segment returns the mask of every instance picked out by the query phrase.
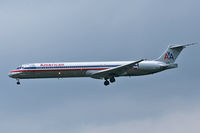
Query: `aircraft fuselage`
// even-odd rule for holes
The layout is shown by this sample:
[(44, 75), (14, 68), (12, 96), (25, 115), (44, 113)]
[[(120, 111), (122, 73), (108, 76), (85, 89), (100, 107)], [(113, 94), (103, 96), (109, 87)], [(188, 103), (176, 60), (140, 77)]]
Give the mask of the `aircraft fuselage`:
[[(9, 76), (13, 78), (20, 79), (43, 78), (59, 78), (80, 77), (91, 77), (93, 73), (100, 71), (100, 70), (104, 70), (119, 66), (133, 62), (134, 61), (120, 61), (118, 62), (87, 62), (67, 63), (39, 63), (22, 65), (17, 69), (10, 72)], [(133, 66), (130, 70), (119, 75), (117, 76), (135, 76), (151, 74), (165, 70), (164, 66), (166, 66), (166, 64), (162, 62), (156, 61), (143, 61)], [(170, 68), (175, 68), (176, 66), (172, 67)]]

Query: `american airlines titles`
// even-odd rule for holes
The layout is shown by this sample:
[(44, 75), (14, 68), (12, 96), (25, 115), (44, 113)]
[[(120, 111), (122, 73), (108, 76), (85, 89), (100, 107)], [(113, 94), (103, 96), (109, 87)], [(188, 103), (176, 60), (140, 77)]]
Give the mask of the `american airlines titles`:
[(64, 64), (40, 64), (40, 66), (45, 67), (51, 67), (64, 66)]

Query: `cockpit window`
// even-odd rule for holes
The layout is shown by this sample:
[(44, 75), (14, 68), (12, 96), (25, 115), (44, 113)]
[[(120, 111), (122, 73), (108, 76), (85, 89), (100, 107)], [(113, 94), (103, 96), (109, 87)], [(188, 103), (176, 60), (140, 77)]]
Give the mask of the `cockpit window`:
[(17, 69), (23, 69), (25, 67), (19, 66), (21, 67), (17, 67)]

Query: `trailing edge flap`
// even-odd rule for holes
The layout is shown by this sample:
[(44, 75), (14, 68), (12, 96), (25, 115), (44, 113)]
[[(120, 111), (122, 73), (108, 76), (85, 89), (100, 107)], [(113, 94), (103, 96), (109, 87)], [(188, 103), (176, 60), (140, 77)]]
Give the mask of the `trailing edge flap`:
[(112, 76), (116, 77), (125, 72), (127, 72), (127, 71), (132, 69), (133, 65), (135, 65), (145, 60), (143, 59), (139, 60), (134, 62), (132, 62), (128, 64), (123, 65), (108, 69), (99, 71), (100, 72), (95, 73), (90, 77), (100, 79), (103, 78), (111, 78)]

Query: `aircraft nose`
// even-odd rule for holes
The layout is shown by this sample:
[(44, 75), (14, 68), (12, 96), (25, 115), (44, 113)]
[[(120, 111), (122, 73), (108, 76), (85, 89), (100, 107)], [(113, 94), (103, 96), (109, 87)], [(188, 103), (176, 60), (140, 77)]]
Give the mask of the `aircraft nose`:
[(11, 72), (10, 71), (8, 75), (11, 79), (13, 77), (13, 73)]
[(10, 72), (9, 72), (8, 76), (11, 78), (15, 78), (16, 74), (16, 73), (12, 71)]

